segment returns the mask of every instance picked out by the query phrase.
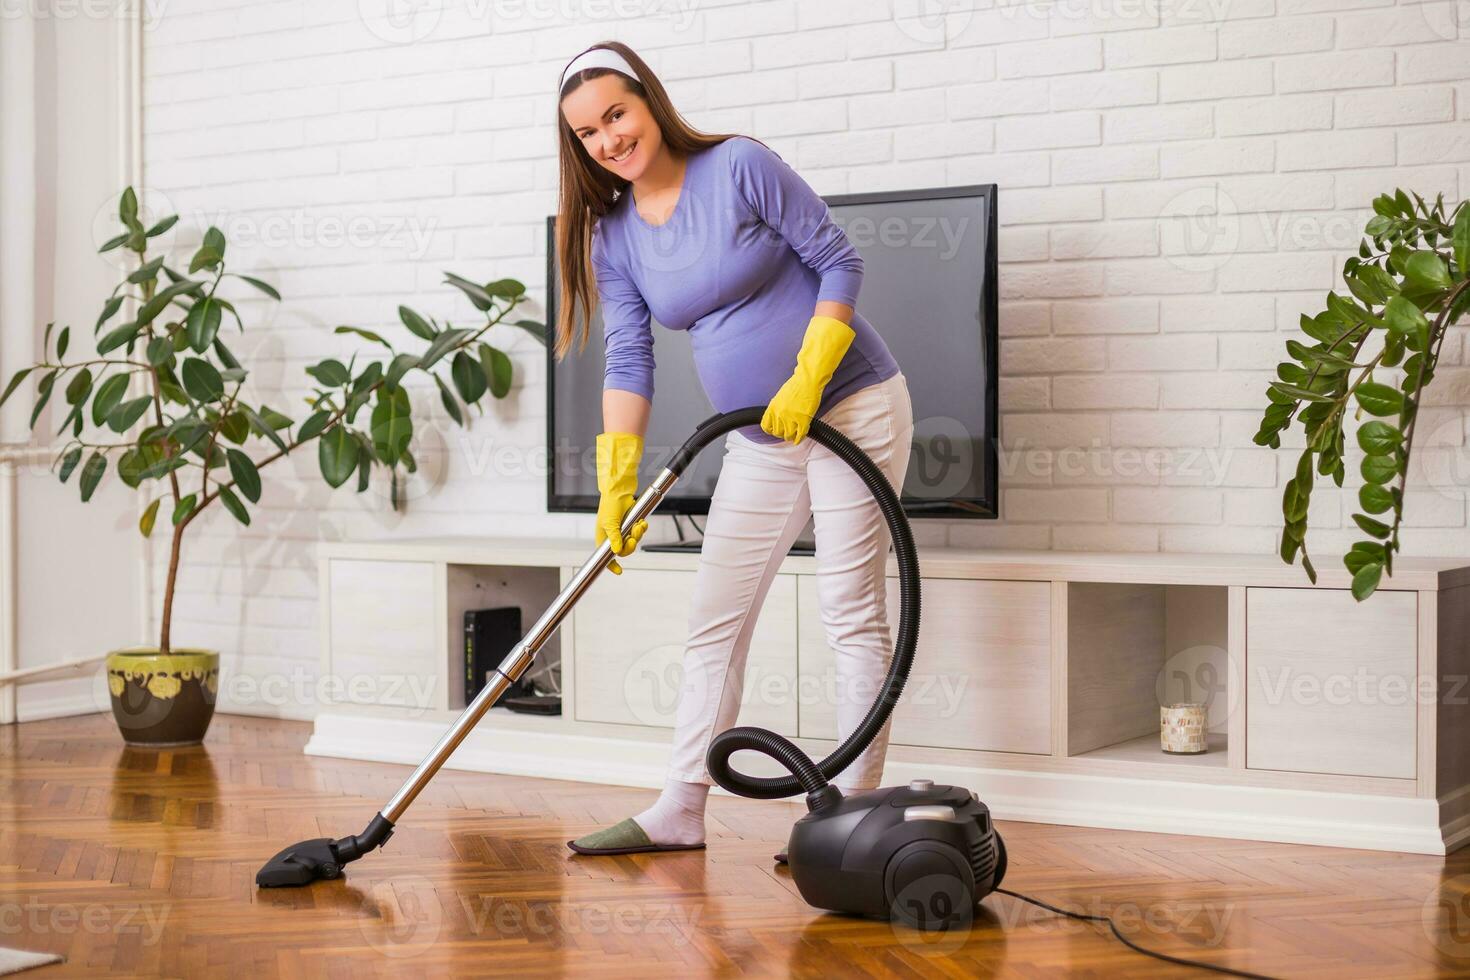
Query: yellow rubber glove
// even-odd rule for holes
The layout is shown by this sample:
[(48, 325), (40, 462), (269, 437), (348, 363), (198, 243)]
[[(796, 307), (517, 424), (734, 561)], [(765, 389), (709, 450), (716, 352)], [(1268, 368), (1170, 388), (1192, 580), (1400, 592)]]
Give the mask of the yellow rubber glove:
[[(647, 520), (638, 520), (625, 539), (621, 529), (623, 519), (636, 501), (637, 471), (644, 447), (643, 437), (632, 433), (604, 432), (596, 437), (596, 459), (598, 488), (601, 495), (597, 516), (595, 544), (599, 545), (605, 540), (611, 540), (613, 554), (625, 557), (633, 552), (647, 527)], [(614, 574), (621, 574), (623, 570), (615, 558), (607, 565)]]
[(830, 316), (814, 315), (809, 322), (793, 375), (775, 394), (762, 417), (761, 428), (765, 432), (796, 445), (804, 438), (818, 409), (824, 388), (828, 384), (855, 336), (855, 331), (847, 324)]

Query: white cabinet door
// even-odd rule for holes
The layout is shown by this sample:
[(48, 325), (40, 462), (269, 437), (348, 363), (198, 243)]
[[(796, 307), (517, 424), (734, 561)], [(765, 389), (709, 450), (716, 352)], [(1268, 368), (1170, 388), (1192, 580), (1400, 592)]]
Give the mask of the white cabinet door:
[(431, 562), (346, 559), (329, 559), (327, 573), (329, 620), (327, 684), (323, 685), (324, 696), (339, 703), (394, 705), (424, 708), (443, 708), (447, 702), (446, 685), (449, 651), (436, 649), (440, 632), (436, 627), (441, 603), (436, 598), (436, 564)]
[(1416, 774), (1416, 731), (1417, 593), (1380, 590), (1360, 604), (1345, 590), (1281, 588), (1251, 588), (1247, 590), (1246, 658), (1247, 768), (1414, 779)]
[[(673, 728), (683, 675), (682, 662), (687, 638), (696, 572), (625, 568), (621, 576), (607, 576), (577, 602), (569, 624), (574, 631), (574, 700), (577, 720)], [(796, 658), (795, 583), (793, 575), (777, 575), (760, 611), (752, 638), (743, 691), (739, 725), (759, 725), (790, 737), (796, 734), (797, 710), (794, 694)]]
[[(893, 744), (1044, 754), (1051, 752), (1051, 661), (1050, 582), (923, 579), (919, 639), (910, 680), (895, 711), (891, 740)], [(818, 602), (815, 576), (798, 576), (801, 730), (802, 737), (835, 738), (838, 681), (834, 656), (828, 645)], [(887, 579), (887, 605), (890, 634), (896, 641), (899, 613), (898, 579)]]

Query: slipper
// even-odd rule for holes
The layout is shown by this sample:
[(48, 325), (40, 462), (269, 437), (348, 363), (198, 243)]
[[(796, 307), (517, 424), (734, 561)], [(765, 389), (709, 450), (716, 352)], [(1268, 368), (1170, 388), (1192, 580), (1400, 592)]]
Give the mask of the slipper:
[(788, 853), (784, 851), (774, 855), (774, 860), (779, 864), (788, 864)]
[(568, 842), (568, 847), (577, 854), (596, 856), (607, 856), (654, 852), (705, 849), (705, 843), (689, 844), (658, 844), (653, 842), (642, 828), (630, 817), (613, 826)]

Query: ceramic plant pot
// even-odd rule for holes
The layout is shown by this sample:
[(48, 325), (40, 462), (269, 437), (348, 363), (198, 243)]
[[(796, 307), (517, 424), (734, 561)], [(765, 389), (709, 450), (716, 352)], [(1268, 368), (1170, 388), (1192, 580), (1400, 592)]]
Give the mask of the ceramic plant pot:
[(161, 655), (156, 648), (134, 647), (111, 652), (105, 663), (113, 713), (125, 742), (130, 745), (157, 747), (199, 744), (203, 739), (213, 715), (219, 679), (219, 652), (212, 650), (193, 648), (173, 648), (168, 655)]

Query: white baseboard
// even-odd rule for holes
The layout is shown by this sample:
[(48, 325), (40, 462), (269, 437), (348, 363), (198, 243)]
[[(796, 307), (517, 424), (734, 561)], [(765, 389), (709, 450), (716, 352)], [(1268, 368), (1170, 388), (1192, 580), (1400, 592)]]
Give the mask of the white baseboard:
[[(463, 740), (446, 767), (460, 770), (648, 788), (663, 787), (670, 746), (657, 743), (499, 728), (487, 717)], [(322, 711), (316, 716), (314, 730), (304, 750), (305, 754), (417, 766), (447, 729), (442, 722), (381, 718)]]
[(109, 709), (105, 700), (98, 703), (97, 694), (93, 691), (94, 677), (77, 677), (71, 680), (59, 680), (16, 687), (16, 702), (15, 707), (16, 721), (43, 721), (49, 718), (69, 718), (84, 714), (98, 714)]
[[(1187, 835), (1322, 845), (1429, 854), (1446, 853), (1437, 800), (1057, 773), (890, 762), (883, 775), (886, 786), (920, 777), (969, 788), (989, 806), (996, 819)], [(651, 788), (663, 786), (669, 749), (667, 744), (499, 728), (487, 718), (457, 748), (446, 767), (460, 770)], [(447, 728), (443, 723), (321, 712), (304, 752), (309, 755), (417, 765)]]

